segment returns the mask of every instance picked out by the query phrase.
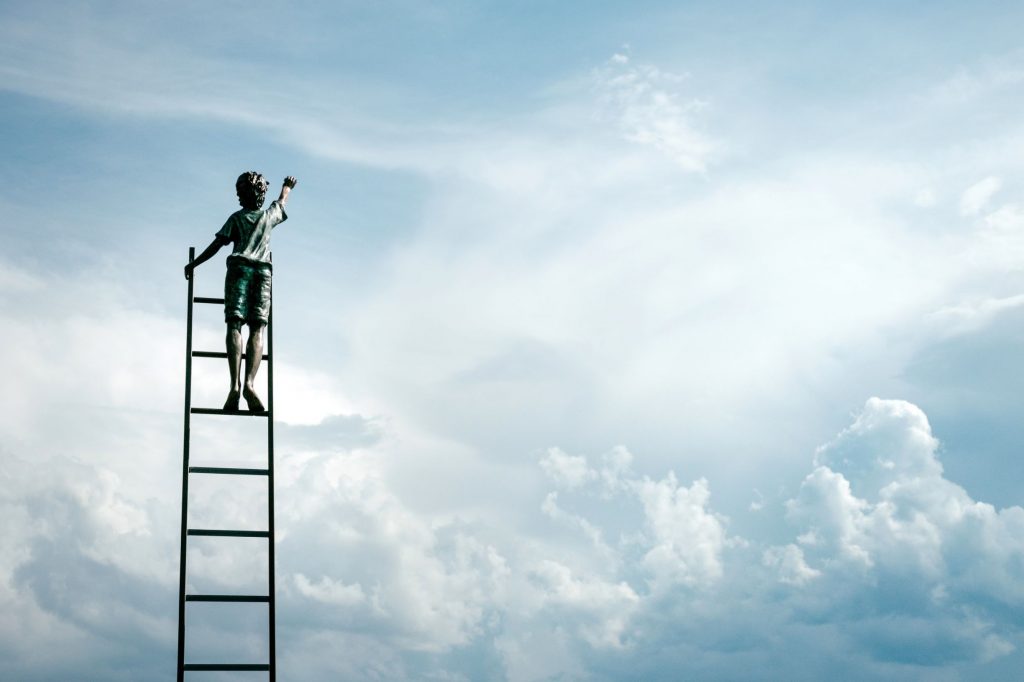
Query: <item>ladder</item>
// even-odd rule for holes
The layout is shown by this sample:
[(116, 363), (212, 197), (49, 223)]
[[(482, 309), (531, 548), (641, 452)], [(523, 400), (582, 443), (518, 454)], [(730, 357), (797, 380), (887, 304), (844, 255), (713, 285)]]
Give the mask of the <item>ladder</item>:
[[(267, 671), (271, 682), (276, 680), (275, 627), (274, 476), (274, 421), (272, 333), (273, 327), (272, 307), (266, 330), (264, 353), (262, 357), (267, 375), (267, 403), (265, 412), (257, 413), (241, 410), (229, 410), (191, 406), (191, 375), (193, 358), (227, 358), (227, 352), (192, 351), (193, 304), (223, 304), (223, 298), (194, 297), (195, 270), (188, 282), (187, 329), (185, 379), (184, 421), (181, 521), (180, 571), (178, 605), (177, 681), (183, 682), (186, 671)], [(268, 663), (186, 663), (185, 658), (185, 640), (186, 606), (188, 602), (255, 602), (268, 604), (268, 625), (269, 659)], [(197, 536), (265, 539), (268, 543), (268, 589), (266, 595), (186, 594), (187, 552), (188, 538)], [(188, 497), (189, 477), (194, 474), (204, 475), (253, 476), (266, 476), (268, 488), (267, 531), (242, 530), (202, 529), (188, 527)], [(195, 414), (241, 416), (267, 419), (267, 468), (203, 467), (189, 465), (191, 417)], [(195, 259), (195, 247), (189, 247), (189, 263)]]

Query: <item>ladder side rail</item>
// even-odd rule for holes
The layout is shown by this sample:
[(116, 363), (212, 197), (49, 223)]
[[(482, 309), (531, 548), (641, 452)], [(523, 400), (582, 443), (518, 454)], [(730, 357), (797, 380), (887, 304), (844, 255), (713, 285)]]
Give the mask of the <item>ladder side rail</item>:
[[(192, 339), (193, 315), (193, 294), (195, 271), (188, 281), (185, 383), (182, 489), (180, 549), (179, 570), (178, 619), (177, 666), (177, 682), (184, 682), (185, 666), (184, 656), (185, 640), (185, 605), (187, 530), (187, 516), (190, 436), (191, 393)], [(189, 264), (195, 260), (195, 247), (189, 247)]]
[(273, 279), (271, 279), (271, 301), (267, 329), (268, 431), (268, 529), (269, 533), (268, 550), (268, 594), (269, 598), (268, 607), (269, 682), (276, 682), (276, 618), (275, 559), (274, 486), (274, 416), (273, 371), (274, 359), (273, 336)]

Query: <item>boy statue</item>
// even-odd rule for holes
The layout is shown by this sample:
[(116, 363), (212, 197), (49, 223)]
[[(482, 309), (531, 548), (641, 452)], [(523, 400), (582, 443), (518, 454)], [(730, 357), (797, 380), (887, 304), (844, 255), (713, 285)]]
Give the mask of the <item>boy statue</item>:
[[(287, 218), (284, 208), (291, 189), (295, 187), (297, 181), (292, 175), (285, 178), (278, 198), (266, 209), (262, 209), (269, 184), (261, 174), (250, 171), (238, 176), (236, 190), (241, 209), (230, 216), (207, 248), (184, 268), (185, 279), (190, 279), (195, 268), (212, 257), (225, 245), (233, 244), (233, 252), (227, 259), (224, 299), (227, 330), (226, 343), (231, 385), (224, 410), (238, 411), (240, 397), (244, 398), (251, 412), (265, 412), (264, 407), (253, 386), (263, 352), (263, 331), (268, 321), (270, 307), (272, 266), (269, 259), (271, 230)], [(244, 384), (240, 380), (242, 345), (241, 327), (244, 323), (249, 327)]]

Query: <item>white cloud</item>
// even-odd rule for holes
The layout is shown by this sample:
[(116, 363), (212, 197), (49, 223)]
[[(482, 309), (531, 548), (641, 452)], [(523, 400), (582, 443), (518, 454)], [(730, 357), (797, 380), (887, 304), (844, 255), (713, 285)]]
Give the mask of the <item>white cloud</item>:
[(585, 457), (569, 455), (558, 448), (553, 447), (548, 449), (540, 462), (541, 467), (547, 475), (560, 485), (571, 489), (582, 485), (595, 476), (595, 472), (589, 469)]
[(779, 581), (791, 585), (800, 586), (821, 575), (821, 571), (809, 567), (805, 561), (803, 550), (798, 546), (791, 543), (782, 547), (770, 547), (763, 552), (762, 561), (765, 566), (773, 567), (778, 570)]
[(112, 471), (67, 457), (35, 457), (30, 461), (4, 450), (0, 494), (0, 631), (7, 651), (1, 669), (13, 679), (35, 679), (40, 669), (58, 677), (73, 677), (82, 666), (103, 668), (116, 656), (138, 656), (136, 674), (157, 675), (157, 652), (168, 650), (174, 615), (159, 607), (171, 603), (176, 568), (167, 559), (171, 533), (161, 525), (172, 520), (128, 491)]
[[(711, 584), (722, 575), (721, 553), (728, 540), (723, 517), (709, 509), (710, 491), (706, 479), (698, 479), (688, 487), (679, 485), (675, 473), (670, 471), (665, 477), (657, 480), (638, 476), (629, 469), (634, 457), (626, 448), (619, 446), (604, 455), (600, 471), (590, 468), (583, 456), (574, 461), (574, 470), (579, 473), (579, 481), (592, 482), (592, 486), (580, 492), (606, 500), (623, 497), (642, 509), (643, 531), (635, 539), (643, 549), (642, 564), (649, 574), (652, 587), (656, 590), (670, 589), (675, 585), (699, 586)], [(547, 515), (560, 520), (567, 520), (579, 527), (598, 549), (606, 548), (599, 529), (583, 517), (568, 513), (557, 504), (557, 493), (549, 493), (543, 506)], [(568, 491), (579, 488), (580, 482), (562, 477), (558, 482)], [(548, 452), (561, 453), (556, 447)]]
[[(296, 571), (295, 582), (302, 593), (329, 601), (341, 595), (354, 604), (357, 592), (368, 593), (372, 612), (366, 617), (388, 624), (389, 636), (397, 643), (414, 650), (435, 651), (462, 644), (480, 632), (486, 610), (500, 592), (499, 583), (507, 571), (505, 560), (496, 550), (450, 524), (436, 525), (410, 512), (386, 487), (381, 466), (364, 453), (337, 453), (303, 460), (301, 472), (292, 482), (290, 498), (299, 503), (281, 508), (278, 522), (284, 536), (280, 556), (285, 556), (289, 548), (313, 546), (320, 550), (307, 566), (298, 553), (281, 568)], [(301, 577), (315, 570), (323, 576), (316, 583)], [(326, 563), (324, 558), (333, 555), (346, 558)]]
[(989, 325), (1000, 315), (1024, 305), (1024, 294), (997, 298), (993, 297), (978, 300), (973, 300), (945, 307), (936, 311), (929, 316), (936, 324), (940, 333), (945, 336), (956, 336), (979, 331)]
[[(1009, 615), (1024, 597), (1020, 589), (1024, 550), (1024, 508), (997, 509), (971, 499), (961, 487), (946, 479), (938, 458), (939, 444), (923, 411), (906, 401), (871, 398), (850, 426), (815, 452), (814, 469), (803, 481), (798, 495), (786, 504), (788, 520), (797, 527), (796, 542), (761, 547), (726, 534), (723, 520), (709, 508), (707, 481), (697, 480), (689, 487), (679, 486), (672, 473), (659, 481), (629, 473), (606, 477), (588, 474), (586, 485), (565, 489), (570, 498), (551, 517), (566, 516), (565, 505), (590, 511), (571, 513), (579, 528), (610, 538), (609, 528), (620, 527), (619, 543), (606, 546), (618, 555), (612, 565), (619, 575), (647, 576), (648, 589), (631, 588), (638, 598), (617, 636), (627, 646), (651, 627), (669, 628), (662, 645), (671, 647), (675, 637), (708, 641), (690, 657), (705, 657), (717, 638), (743, 637), (743, 626), (721, 614), (734, 613), (739, 599), (758, 623), (752, 630), (813, 650), (826, 641), (839, 646), (865, 676), (902, 677), (911, 673), (895, 671), (931, 660), (981, 662), (1013, 652), (1021, 631)], [(622, 523), (623, 509), (604, 515), (601, 509), (620, 498), (641, 506), (644, 514)], [(590, 599), (597, 603), (616, 593), (614, 578), (604, 579)], [(675, 608), (690, 615), (693, 631), (663, 620)], [(574, 585), (573, 570), (558, 562), (549, 569), (564, 585)], [(760, 559), (763, 574), (753, 569), (751, 553)], [(876, 663), (889, 673), (867, 673)], [(790, 589), (782, 593), (771, 587), (779, 582)], [(588, 592), (579, 585), (570, 593), (582, 595)], [(556, 498), (552, 493), (545, 504), (554, 507)]]
[(975, 105), (986, 98), (1005, 90), (1011, 90), (1024, 80), (1024, 69), (1020, 65), (1019, 54), (1008, 59), (1004, 58), (985, 64), (979, 68), (960, 67), (948, 78), (938, 84), (933, 91), (933, 97), (941, 104)]
[(696, 115), (707, 107), (706, 102), (696, 98), (685, 99), (678, 89), (688, 76), (664, 71), (650, 65), (632, 65), (627, 55), (616, 53), (609, 61), (607, 66), (594, 72), (594, 85), (603, 106), (603, 116), (617, 125), (626, 140), (651, 147), (670, 158), (681, 169), (688, 172), (704, 172), (718, 150), (718, 143), (705, 133), (698, 130), (695, 124)]
[(984, 210), (994, 196), (1002, 187), (1002, 180), (994, 176), (990, 176), (977, 182), (965, 190), (960, 200), (960, 209), (961, 215), (969, 217), (978, 215)]
[(562, 678), (570, 680), (583, 679), (586, 674), (586, 669), (576, 657), (572, 649), (572, 636), (563, 629), (558, 627), (546, 630), (535, 630), (518, 637), (500, 636), (495, 640), (495, 647), (502, 659), (503, 667), (503, 677), (510, 682), (534, 682)]
[[(279, 563), (279, 606), (287, 649), (316, 655), (367, 638), (344, 665), (347, 676), (365, 678), (385, 664), (390, 679), (416, 679), (407, 657), (428, 653), (439, 661), (435, 673), (455, 675), (465, 647), (493, 647), (501, 666), (489, 675), (510, 680), (541, 680), (560, 675), (587, 678), (607, 663), (641, 669), (648, 646), (667, 652), (690, 641), (684, 660), (672, 659), (672, 670), (700, 670), (734, 639), (769, 637), (813, 653), (838, 647), (860, 663), (925, 660), (938, 645), (952, 661), (984, 660), (1012, 651), (1018, 627), (1005, 615), (1024, 602), (1024, 509), (999, 510), (975, 501), (943, 476), (936, 440), (922, 411), (907, 402), (871, 399), (854, 422), (815, 454), (816, 466), (787, 508), (800, 536), (795, 543), (747, 548), (727, 533), (724, 519), (711, 508), (707, 480), (681, 486), (672, 472), (657, 480), (633, 472), (639, 461), (624, 446), (612, 449), (591, 466), (585, 456), (575, 456), (565, 473), (548, 456), (535, 466), (539, 474), (551, 466), (556, 487), (540, 504), (550, 519), (587, 539), (583, 544), (565, 543), (544, 527), (509, 536), (482, 520), (413, 512), (389, 487), (392, 439), (353, 440), (343, 449), (305, 437), (294, 452), (282, 451)], [(23, 550), (74, 533), (91, 539), (66, 556), (115, 581), (173, 594), (174, 576), (164, 554), (175, 547), (173, 507), (157, 514), (122, 493), (125, 484), (112, 475), (62, 463), (64, 504), (49, 478), (8, 458), (7, 472), (20, 482), (3, 498), (5, 575), (22, 593), (0, 592), (9, 616), (27, 624), (50, 618), (73, 624), (72, 635), (50, 624), (44, 642), (69, 641), (98, 626), (89, 613), (58, 597), (44, 567), (50, 554)], [(151, 603), (124, 603), (102, 630), (116, 639), (141, 629), (154, 642), (170, 641), (174, 620)], [(62, 528), (62, 508), (80, 516), (86, 524)], [(144, 553), (124, 554), (126, 536)], [(522, 525), (524, 517), (511, 510), (503, 519)], [(221, 563), (209, 570), (232, 572), (233, 563)], [(736, 620), (737, 612), (747, 612), (752, 622)]]
[(644, 507), (647, 525), (653, 545), (644, 556), (643, 562), (652, 574), (655, 587), (663, 590), (673, 584), (702, 585), (715, 581), (722, 576), (721, 554), (726, 536), (722, 519), (708, 510), (710, 493), (706, 479), (698, 479), (689, 487), (679, 486), (674, 474), (670, 472), (669, 476), (658, 481), (646, 479), (635, 484), (636, 493)]
[(573, 611), (589, 614), (598, 622), (585, 624), (581, 629), (582, 637), (594, 647), (623, 647), (622, 637), (629, 621), (630, 615), (641, 599), (625, 581), (614, 584), (597, 579), (575, 578), (569, 568), (554, 561), (544, 560), (532, 571), (544, 584), (548, 592), (545, 599), (548, 603), (570, 607)]
[(578, 515), (569, 513), (562, 509), (557, 502), (558, 493), (552, 490), (545, 498), (541, 506), (542, 511), (552, 519), (577, 529), (585, 535), (595, 547), (607, 555), (614, 556), (614, 552), (604, 541), (601, 530), (596, 526), (586, 519)]
[(997, 234), (1017, 236), (1019, 242), (1020, 234), (1024, 231), (1024, 211), (1020, 206), (1013, 204), (1007, 204), (1001, 206), (987, 214), (984, 218), (986, 226)]
[(10, 263), (4, 262), (0, 262), (0, 289), (9, 293), (15, 293), (31, 291), (37, 291), (45, 286), (45, 284), (42, 278), (22, 268), (17, 267)]
[(294, 577), (296, 586), (301, 594), (312, 599), (332, 605), (343, 607), (349, 607), (363, 603), (367, 597), (359, 583), (349, 585), (342, 582), (333, 580), (325, 576), (314, 582), (301, 573), (297, 573)]
[[(838, 590), (830, 607), (837, 615), (857, 600), (872, 604), (871, 611), (891, 612), (895, 618), (947, 618), (951, 631), (941, 636), (955, 638), (962, 657), (982, 659), (1012, 650), (1017, 628), (1004, 615), (1024, 602), (1024, 568), (1024, 509), (1016, 506), (1001, 510), (972, 499), (963, 488), (946, 479), (937, 456), (939, 446), (921, 409), (904, 401), (871, 399), (853, 424), (817, 452), (818, 467), (804, 480), (799, 495), (788, 503), (789, 517), (805, 531), (803, 546), (813, 570), (818, 572), (817, 590)], [(899, 600), (888, 606), (881, 601), (896, 590)], [(927, 646), (922, 640), (912, 646)]]
[(852, 483), (863, 491), (874, 492), (883, 489), (886, 483), (925, 479), (941, 478), (943, 468), (936, 456), (939, 441), (932, 435), (930, 425), (924, 413), (915, 405), (902, 401), (871, 398), (855, 422), (830, 443), (819, 448), (815, 454), (815, 464), (820, 468), (831, 467), (842, 472)]

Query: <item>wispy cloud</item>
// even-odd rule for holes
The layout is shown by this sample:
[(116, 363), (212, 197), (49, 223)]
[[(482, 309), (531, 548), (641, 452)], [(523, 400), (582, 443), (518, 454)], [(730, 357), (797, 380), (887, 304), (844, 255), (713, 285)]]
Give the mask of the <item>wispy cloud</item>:
[(970, 186), (962, 195), (960, 201), (960, 213), (965, 216), (974, 216), (979, 214), (989, 203), (995, 195), (1002, 187), (1002, 180), (994, 176), (990, 176)]
[(699, 130), (695, 122), (708, 106), (707, 102), (684, 92), (688, 75), (667, 72), (648, 64), (634, 64), (628, 54), (616, 53), (610, 58), (605, 66), (594, 71), (593, 78), (595, 90), (601, 104), (601, 116), (617, 126), (626, 140), (651, 147), (668, 157), (684, 171), (704, 172), (718, 150), (719, 144), (706, 133)]

